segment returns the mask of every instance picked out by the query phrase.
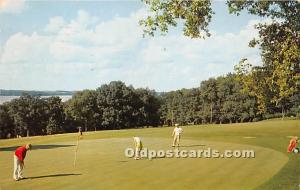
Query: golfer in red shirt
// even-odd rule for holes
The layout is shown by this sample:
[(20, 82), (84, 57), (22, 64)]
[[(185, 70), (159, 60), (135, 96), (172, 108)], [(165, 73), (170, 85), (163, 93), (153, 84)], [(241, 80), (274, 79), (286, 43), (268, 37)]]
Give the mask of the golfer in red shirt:
[(31, 144), (27, 144), (24, 146), (20, 147), (16, 149), (14, 156), (14, 169), (13, 176), (14, 180), (18, 181), (19, 180), (25, 178), (22, 175), (23, 170), (24, 166), (24, 158), (25, 160), (27, 150), (30, 150), (31, 148)]

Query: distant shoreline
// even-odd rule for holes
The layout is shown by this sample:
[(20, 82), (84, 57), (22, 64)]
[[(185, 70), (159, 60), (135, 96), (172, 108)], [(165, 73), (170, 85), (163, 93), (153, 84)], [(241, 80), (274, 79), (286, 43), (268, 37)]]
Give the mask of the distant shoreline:
[(71, 96), (75, 94), (75, 91), (62, 91), (58, 90), (54, 91), (43, 91), (25, 90), (8, 90), (0, 89), (0, 96), (20, 96), (25, 93), (34, 96)]
[[(6, 102), (8, 102), (14, 99), (16, 99), (20, 97), (21, 96), (4, 96), (0, 95), (0, 105)], [(64, 102), (65, 102), (72, 98), (72, 95), (51, 95), (47, 96), (39, 96), (42, 98), (48, 98), (53, 96), (57, 96), (61, 98), (63, 103)]]

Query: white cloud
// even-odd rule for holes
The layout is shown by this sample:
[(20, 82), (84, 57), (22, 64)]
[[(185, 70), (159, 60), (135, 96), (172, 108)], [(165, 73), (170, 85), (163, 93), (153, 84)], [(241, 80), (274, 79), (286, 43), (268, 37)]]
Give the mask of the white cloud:
[(35, 33), (28, 35), (19, 32), (9, 38), (3, 48), (3, 52), (0, 58), (0, 79), (4, 86), (1, 88), (16, 88), (39, 89), (65, 89), (69, 90), (89, 88), (95, 88), (112, 80), (121, 80), (136, 87), (149, 87), (161, 91), (183, 88), (198, 87), (201, 81), (213, 76), (218, 76), (232, 71), (234, 66), (241, 58), (246, 57), (253, 63), (260, 64), (259, 49), (248, 48), (248, 43), (258, 32), (252, 27), (258, 20), (251, 20), (240, 32), (220, 34), (213, 32), (213, 36), (205, 40), (191, 39), (180, 35), (170, 34), (164, 37), (160, 36), (152, 38), (142, 38), (142, 31), (137, 22), (148, 13), (142, 9), (126, 17), (116, 17), (104, 22), (100, 22), (98, 17), (91, 16), (87, 11), (79, 10), (75, 19), (68, 21), (61, 17), (53, 17), (45, 27), (43, 34)]
[(91, 16), (89, 13), (83, 10), (79, 10), (78, 12), (77, 19), (78, 22), (81, 26), (86, 27), (93, 24), (97, 22), (98, 18), (96, 17)]
[(55, 33), (62, 29), (62, 28), (65, 24), (65, 22), (63, 18), (59, 16), (54, 17), (50, 18), (49, 22), (46, 26), (45, 30), (46, 32)]
[(9, 64), (12, 63), (26, 63), (30, 64), (35, 63), (41, 63), (45, 61), (49, 56), (48, 49), (49, 51), (49, 46), (51, 41), (51, 37), (47, 37), (36, 34), (38, 33), (34, 33), (31, 35), (26, 35), (22, 33), (17, 33), (10, 37), (7, 41), (4, 47), (0, 62), (0, 64), (3, 63)]
[[(133, 84), (142, 83), (149, 85), (153, 88), (172, 90), (185, 87), (188, 88), (198, 86), (202, 80), (208, 79), (210, 77), (222, 75), (233, 71), (234, 65), (238, 63), (241, 58), (246, 57), (254, 64), (260, 64), (259, 50), (256, 48), (249, 48), (248, 43), (252, 38), (257, 36), (257, 32), (253, 27), (254, 21), (250, 21), (239, 33), (232, 33), (218, 34), (214, 31), (212, 36), (206, 40), (192, 39), (183, 36), (173, 35), (169, 35), (165, 37), (156, 37), (148, 41), (146, 46), (140, 52), (140, 57), (142, 65), (136, 72), (129, 73), (127, 77), (131, 78)], [(145, 78), (145, 76), (149, 76), (146, 80), (138, 81), (139, 78)]]
[(52, 44), (50, 50), (54, 58), (60, 61), (73, 61), (77, 60), (81, 62), (84, 61), (92, 61), (96, 62), (106, 57), (114, 56), (118, 53), (132, 49), (137, 45), (141, 37), (141, 32), (138, 26), (138, 19), (136, 18), (136, 14), (124, 18), (116, 17), (109, 21), (97, 23), (98, 18), (90, 16), (87, 12), (81, 10), (78, 13), (77, 19), (71, 21), (63, 25), (59, 31), (58, 31)]
[(26, 6), (25, 1), (27, 0), (0, 0), (0, 13), (19, 13), (26, 8)]
[[(0, 43), (0, 60), (1, 60), (2, 55), (3, 48)], [(1, 65), (1, 61), (0, 61), (0, 63)]]

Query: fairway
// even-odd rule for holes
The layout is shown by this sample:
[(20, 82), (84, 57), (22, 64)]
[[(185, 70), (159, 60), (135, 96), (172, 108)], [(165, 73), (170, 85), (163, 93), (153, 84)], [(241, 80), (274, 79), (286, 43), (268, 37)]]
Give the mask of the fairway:
[[(165, 128), (93, 132), (85, 133), (84, 139), (79, 142), (76, 167), (73, 166), (74, 154), (76, 147), (76, 134), (69, 134), (31, 138), (27, 139), (1, 140), (0, 167), (1, 190), (54, 189), (244, 189), (255, 189), (264, 185), (274, 185), (277, 176), (290, 161), (289, 155), (285, 153), (288, 140), (286, 136), (299, 133), (299, 121), (270, 121), (247, 124), (184, 127), (184, 137), (181, 143), (181, 149), (190, 150), (195, 150), (211, 148), (221, 150), (247, 150), (251, 149), (255, 151), (255, 158), (159, 158), (151, 160), (146, 159), (138, 160), (125, 157), (124, 150), (129, 147), (133, 147), (132, 135), (141, 136), (145, 148), (157, 150), (169, 150), (172, 140), (170, 136), (172, 128)], [(15, 146), (20, 145), (21, 140), (23, 144), (28, 141), (32, 142), (34, 149), (28, 153), (25, 163), (26, 167), (24, 175), (29, 178), (18, 182), (12, 181), (12, 157)], [(291, 175), (298, 171), (290, 171)], [(290, 184), (291, 189), (296, 184)], [(295, 162), (299, 163), (298, 157)], [(267, 132), (272, 129), (272, 133)]]

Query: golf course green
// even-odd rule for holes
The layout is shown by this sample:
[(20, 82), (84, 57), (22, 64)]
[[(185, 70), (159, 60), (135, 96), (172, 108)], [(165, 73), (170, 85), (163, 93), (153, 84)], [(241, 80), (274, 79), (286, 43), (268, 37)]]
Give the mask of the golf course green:
[[(202, 190), (213, 189), (243, 190), (252, 189), (298, 189), (300, 182), (300, 154), (288, 154), (286, 150), (291, 136), (300, 135), (300, 120), (271, 120), (252, 123), (217, 125), (184, 126), (180, 149), (185, 150), (216, 149), (221, 152), (225, 150), (255, 150), (255, 158), (160, 158), (135, 160), (124, 155), (125, 148), (133, 148), (133, 136), (140, 136), (145, 148), (156, 150), (171, 150), (172, 136), (172, 128), (168, 127), (92, 132), (84, 133), (83, 139), (79, 141), (77, 152), (76, 166), (74, 168), (74, 160), (77, 143), (77, 134), (67, 134), (4, 140), (0, 140), (0, 190), (44, 190), (103, 189), (198, 189)], [(13, 164), (13, 154), (16, 147), (31, 142), (34, 148), (26, 154), (24, 174), (26, 179), (18, 181), (12, 180)]]

